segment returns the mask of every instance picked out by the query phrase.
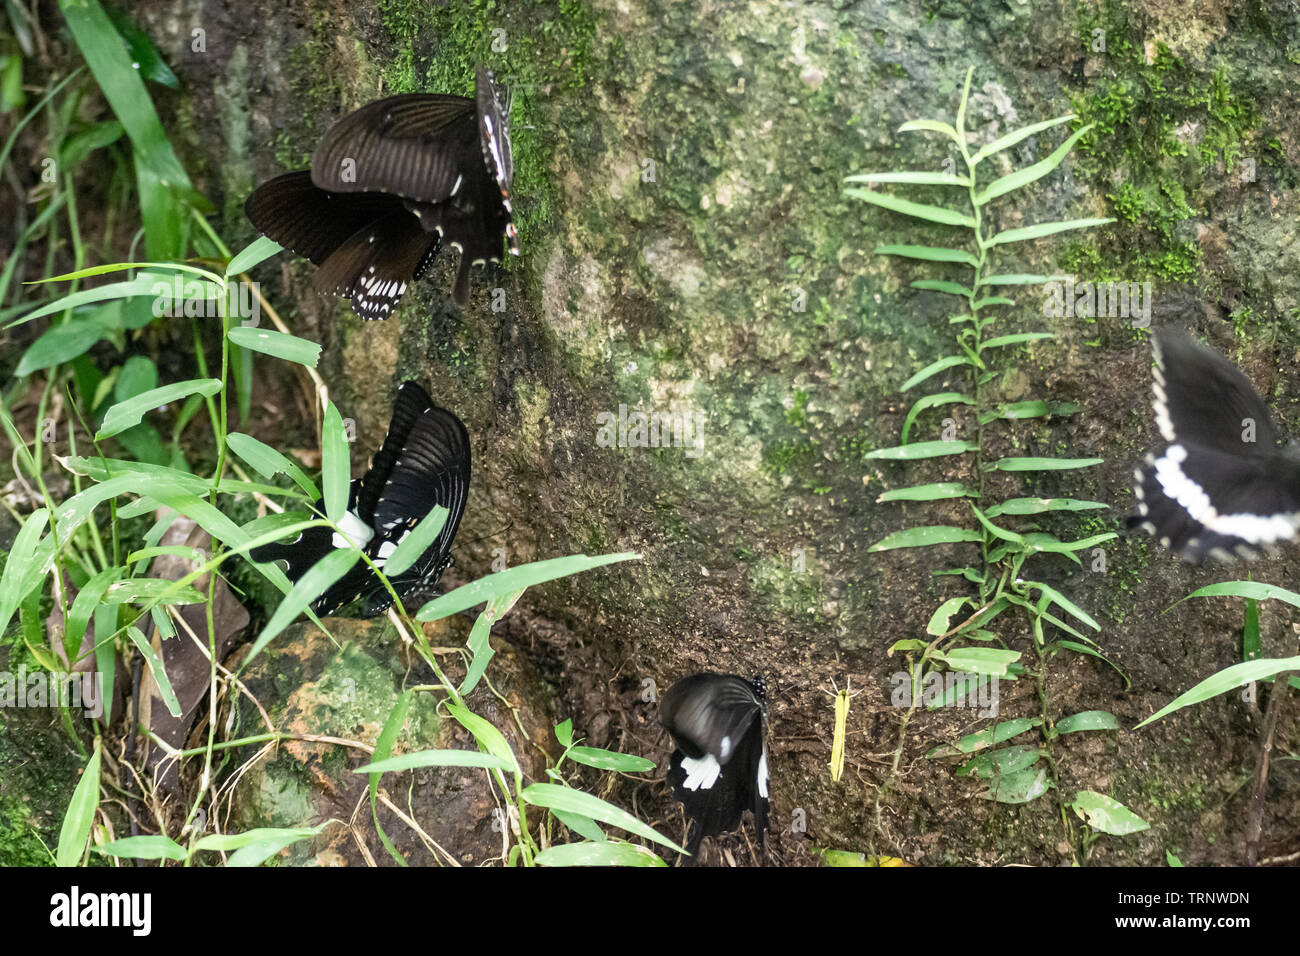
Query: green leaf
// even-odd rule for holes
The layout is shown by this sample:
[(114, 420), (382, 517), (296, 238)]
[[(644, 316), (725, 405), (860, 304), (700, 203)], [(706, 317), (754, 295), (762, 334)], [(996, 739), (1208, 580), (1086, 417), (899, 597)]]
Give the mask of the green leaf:
[(400, 575), (412, 566), (432, 544), (441, 532), (449, 515), (449, 510), (441, 506), (436, 506), (421, 519), (414, 528), (403, 534), (395, 549), (385, 562), (383, 566), (384, 573), (391, 578)]
[(1038, 471), (1054, 471), (1076, 469), (1097, 466), (1105, 461), (1101, 458), (1056, 458), (1034, 457), (1007, 457), (985, 466), (989, 469), (1011, 472)]
[(435, 621), (485, 602), (496, 596), (509, 594), (535, 585), (618, 562), (641, 558), (640, 553), (616, 553), (593, 557), (585, 555), (577, 555), (534, 562), (486, 575), (437, 598), (423, 606), (415, 617), (420, 621)]
[(954, 597), (945, 600), (933, 614), (927, 626), (927, 633), (933, 636), (940, 636), (948, 632), (951, 627), (951, 619), (964, 607), (970, 603), (970, 599), (966, 597)]
[(513, 772), (516, 768), (513, 760), (478, 751), (447, 749), (433, 749), (404, 754), (367, 764), (352, 771), (356, 773), (383, 773), (404, 771), (427, 767), (468, 767), (505, 770)]
[(229, 857), (226, 864), (228, 868), (242, 868), (258, 866), (292, 844), (315, 837), (330, 821), (313, 828), (300, 828), (284, 829), (260, 828), (239, 836), (246, 837), (254, 833), (263, 835), (260, 839), (244, 844)]
[(322, 479), (326, 515), (336, 526), (342, 519), (348, 507), (351, 476), (349, 447), (341, 415), (333, 402), (329, 402), (325, 412), (322, 430)]
[(515, 756), (504, 736), (493, 724), (459, 704), (447, 703), (446, 708), (449, 714), (470, 732), (483, 750), (507, 763), (510, 770), (517, 776), (522, 773)]
[(971, 296), (971, 290), (959, 283), (943, 280), (924, 279), (910, 282), (911, 287), (927, 291), (935, 291), (967, 298)]
[(646, 848), (623, 842), (599, 842), (592, 841), (554, 846), (543, 851), (533, 859), (538, 866), (666, 866), (663, 860)]
[(490, 642), (490, 630), (492, 625), (509, 611), (524, 593), (524, 589), (494, 596), (488, 601), (485, 608), (478, 616), (472, 628), (467, 644), (472, 656), (464, 677), (458, 691), (462, 696), (469, 694), (477, 685), (495, 653)]
[(1100, 631), (1100, 625), (1094, 618), (1056, 589), (1042, 582), (1032, 581), (1026, 584), (1027, 590), (1037, 589), (1050, 601), (1093, 630)]
[(1015, 805), (1028, 803), (1044, 795), (1052, 786), (1045, 768), (1036, 771), (1031, 768), (992, 778), (989, 790), (979, 795), (986, 799), (992, 799), (1004, 804)]
[(1042, 726), (1042, 718), (1021, 718), (1008, 721), (1000, 721), (985, 729), (963, 737), (955, 743), (942, 745), (933, 749), (925, 756), (930, 759), (974, 753), (996, 745), (1027, 731)]
[(960, 482), (941, 482), (888, 490), (882, 493), (876, 500), (880, 502), (901, 500), (910, 501), (927, 501), (966, 497), (977, 497), (979, 493)]
[(227, 447), (268, 480), (278, 473), (286, 474), (305, 492), (313, 499), (318, 499), (322, 496), (316, 485), (295, 462), (259, 440), (243, 433), (234, 432), (227, 435)]
[[(234, 851), (278, 841), (281, 848), (299, 840), (313, 837), (319, 834), (332, 821), (327, 821), (317, 826), (309, 828), (257, 828), (238, 834), (213, 834), (200, 838), (193, 846), (194, 851), (204, 850), (224, 852)], [(229, 865), (238, 865), (232, 861)]]
[(656, 767), (655, 763), (645, 758), (596, 748), (578, 746), (570, 748), (567, 752), (568, 758), (580, 764), (603, 770), (628, 773), (648, 772)]
[(1097, 650), (1084, 644), (1077, 643), (1069, 640), (1059, 640), (1059, 646), (1076, 652), (1095, 657), (1101, 660), (1110, 666), (1121, 676), (1125, 683), (1125, 691), (1131, 687), (1131, 682), (1126, 673), (1108, 658)]
[(258, 264), (282, 251), (283, 246), (266, 236), (262, 236), (256, 239), (233, 257), (227, 266), (224, 273), (228, 277), (246, 272)]
[(186, 849), (164, 835), (148, 835), (142, 836), (128, 837), (109, 842), (102, 847), (95, 847), (95, 852), (108, 856), (138, 859), (166, 859), (174, 861), (184, 861), (187, 857)]
[(977, 283), (977, 287), (990, 286), (1009, 286), (1042, 284), (1051, 281), (1051, 277), (1039, 274), (1030, 274), (1017, 273), (1013, 274), (997, 274), (981, 277)]
[(1206, 700), (1252, 682), (1266, 680), (1288, 671), (1300, 670), (1300, 657), (1276, 659), (1263, 658), (1230, 666), (1202, 681), (1151, 716), (1140, 722), (1134, 729), (1138, 729), (1163, 717), (1172, 712)]
[(951, 249), (939, 247), (900, 244), (880, 245), (872, 253), (879, 255), (892, 255), (928, 261), (962, 263), (977, 268), (979, 264), (975, 256), (964, 250)]
[(239, 346), (309, 367), (316, 367), (321, 350), (321, 345), (302, 338), (270, 329), (265, 329), (240, 325), (230, 328), (228, 336), (231, 342)]
[(102, 425), (95, 437), (96, 441), (103, 440), (139, 423), (146, 412), (194, 394), (209, 396), (218, 393), (222, 387), (221, 381), (216, 379), (196, 379), (149, 390), (111, 407), (104, 416)]
[(1040, 400), (1029, 400), (1004, 404), (980, 416), (980, 423), (985, 424), (996, 419), (1019, 420), (1049, 416), (1058, 416), (1063, 417), (1072, 415), (1078, 411), (1079, 407), (1071, 403)]
[(554, 816), (565, 826), (574, 833), (596, 843), (606, 843), (606, 834), (595, 821), (587, 817), (562, 811), (550, 811)]
[(573, 722), (571, 717), (554, 727), (554, 732), (557, 740), (563, 747), (567, 748), (573, 745)]
[(1079, 818), (1088, 824), (1094, 830), (1113, 835), (1125, 835), (1149, 829), (1149, 824), (1121, 803), (1109, 797), (1094, 791), (1085, 790), (1078, 792), (1073, 803), (1069, 804)]
[(1097, 710), (1091, 710), (1077, 713), (1064, 718), (1055, 724), (1056, 733), (1060, 735), (1075, 732), (1105, 730), (1117, 730), (1122, 728), (1117, 717), (1109, 712)]
[(101, 751), (99, 740), (96, 739), (93, 752), (75, 788), (62, 823), (56, 856), (56, 865), (60, 867), (79, 866), (87, 846), (93, 822), (99, 803), (99, 794)]
[(998, 197), (1036, 181), (1049, 173), (1057, 167), (1079, 139), (1093, 128), (1093, 124), (1088, 124), (1075, 132), (1047, 157), (1029, 166), (1015, 171), (992, 182), (975, 200), (976, 205), (981, 206)]
[(1260, 600), (1275, 599), (1300, 608), (1300, 594), (1275, 586), (1259, 582), (1237, 580), (1218, 583), (1206, 586), (1193, 591), (1177, 603), (1196, 597), (1228, 596)]
[(956, 130), (950, 125), (944, 122), (926, 119), (919, 119), (905, 122), (898, 128), (898, 132), (925, 131), (938, 132), (960, 144), (962, 142)]
[(975, 222), (972, 217), (951, 209), (914, 202), (887, 194), (865, 189), (851, 188), (844, 191), (845, 196), (862, 200), (905, 215), (942, 224), (975, 228)]
[(1033, 341), (1056, 338), (1054, 333), (1039, 332), (1037, 333), (1016, 333), (992, 338), (980, 344), (980, 353), (989, 349), (1020, 344)]
[(25, 350), (14, 372), (15, 377), (21, 378), (33, 372), (43, 370), (71, 360), (85, 353), (99, 341), (113, 335), (122, 329), (122, 309), (103, 306), (87, 314), (73, 317), (66, 322), (51, 327)]
[(1081, 219), (1036, 224), (1032, 226), (1008, 230), (997, 234), (987, 241), (988, 246), (1000, 245), (1040, 238), (1066, 231), (1088, 228), (1113, 222), (1114, 218), (1085, 218)]
[(127, 628), (128, 636), (148, 665), (164, 703), (173, 717), (181, 717), (182, 710), (166, 672), (162, 661), (142, 632), (133, 625)]
[(112, 567), (97, 573), (80, 590), (67, 614), (64, 638), (65, 651), (69, 660), (73, 660), (79, 652), (83, 636), (95, 609), (100, 603), (105, 592), (125, 571), (119, 567)]
[(333, 550), (309, 569), (295, 584), (279, 605), (254, 643), (245, 660), (245, 665), (314, 601), (353, 567), (361, 557), (361, 551), (351, 548)]
[[(407, 714), (414, 697), (414, 692), (406, 689), (397, 698), (384, 723), (371, 756), (372, 763), (380, 763), (388, 759), (405, 723)], [(379, 820), (377, 809), (378, 787), (382, 774), (372, 770), (368, 776), (368, 793), (372, 814), (372, 819), (381, 842), (390, 856), (399, 866), (406, 867), (407, 863), (390, 839)]]
[(1042, 752), (1039, 747), (1031, 745), (1018, 745), (980, 754), (957, 769), (956, 774), (963, 776), (974, 776), (980, 779), (991, 779), (997, 776), (1005, 776), (1031, 767), (1041, 758)]
[(1019, 660), (1020, 652), (996, 648), (978, 647), (960, 647), (946, 651), (947, 664), (952, 669), (971, 673), (1002, 677), (1010, 676), (1007, 666)]
[(0, 635), (6, 630), (14, 613), (27, 595), (37, 586), (53, 564), (53, 537), (42, 538), (48, 518), (48, 511), (41, 507), (26, 517), (9, 550), (0, 579)]
[(912, 547), (918, 547), (965, 542), (979, 542), (983, 540), (981, 533), (974, 529), (940, 525), (916, 527), (892, 534), (871, 546), (867, 552), (875, 552)]
[(1061, 498), (1015, 498), (998, 503), (987, 509), (986, 514), (990, 517), (996, 517), (1003, 514), (1012, 515), (1027, 515), (1058, 511), (1078, 511), (1107, 508), (1107, 504), (1099, 502)]
[(905, 392), (921, 382), (926, 380), (934, 375), (953, 367), (961, 365), (969, 366), (973, 364), (969, 358), (963, 355), (951, 355), (938, 359), (913, 375), (901, 386), (900, 390)]
[(971, 165), (976, 165), (987, 157), (1017, 144), (1030, 136), (1069, 121), (1075, 118), (1075, 113), (1043, 121), (1009, 132), (981, 148), (972, 158)]
[(579, 814), (661, 844), (679, 853), (685, 853), (684, 849), (659, 834), (653, 829), (619, 808), (590, 794), (557, 784), (536, 783), (524, 788), (520, 793), (520, 797), (531, 805)]
[(929, 185), (940, 185), (970, 187), (970, 181), (967, 177), (943, 172), (919, 171), (899, 171), (852, 175), (845, 178), (844, 182), (863, 183), (887, 183)]
[(873, 450), (862, 456), (866, 459), (901, 460), (914, 460), (960, 454), (978, 449), (978, 443), (967, 441), (927, 441)]
[(929, 408), (951, 404), (957, 404), (974, 405), (976, 400), (964, 394), (955, 392), (944, 392), (923, 396), (914, 403), (906, 416), (901, 436), (903, 444), (906, 445), (910, 431), (920, 413)]

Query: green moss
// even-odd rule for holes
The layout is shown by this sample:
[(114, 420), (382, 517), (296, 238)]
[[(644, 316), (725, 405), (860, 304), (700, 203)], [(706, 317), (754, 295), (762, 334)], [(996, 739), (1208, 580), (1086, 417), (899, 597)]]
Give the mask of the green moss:
[[(1119, 223), (1101, 243), (1090, 237), (1066, 244), (1059, 261), (1063, 268), (1098, 279), (1157, 277), (1166, 281), (1191, 281), (1202, 275), (1200, 246), (1183, 231), (1183, 223), (1205, 216), (1205, 193), (1220, 186), (1246, 155), (1268, 155), (1264, 138), (1255, 131), (1259, 121), (1249, 93), (1234, 89), (1223, 66), (1199, 68), (1157, 43), (1149, 64), (1146, 52), (1132, 39), (1142, 35), (1122, 6), (1107, 2), (1099, 8), (1080, 8), (1080, 38), (1086, 52), (1101, 67), (1101, 75), (1073, 97), (1077, 129), (1090, 124), (1094, 127), (1079, 143), (1080, 170), (1098, 186), (1120, 185), (1105, 194)], [(1105, 30), (1106, 51), (1093, 53), (1091, 47), (1096, 29)]]

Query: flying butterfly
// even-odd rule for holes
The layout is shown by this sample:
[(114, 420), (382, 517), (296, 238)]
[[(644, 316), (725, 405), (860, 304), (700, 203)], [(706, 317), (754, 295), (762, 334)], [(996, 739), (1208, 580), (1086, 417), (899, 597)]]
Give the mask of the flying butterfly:
[(692, 826), (687, 851), (694, 856), (703, 838), (731, 831), (739, 827), (745, 810), (751, 810), (760, 840), (768, 827), (769, 799), (765, 732), (767, 701), (765, 680), (712, 673), (697, 673), (678, 680), (662, 697), (659, 718), (676, 745), (669, 764), (668, 779)]
[[(287, 564), (286, 573), (294, 582), (334, 549), (359, 544), (379, 569), (406, 535), (438, 505), (449, 510), (446, 522), (435, 540), (408, 569), (388, 579), (401, 599), (433, 588), (452, 561), (450, 550), (465, 508), (471, 472), (470, 443), (466, 428), (455, 414), (434, 404), (420, 385), (405, 381), (398, 390), (389, 431), (364, 476), (351, 482), (348, 511), (339, 524), (342, 535), (325, 526), (306, 529), (295, 542), (281, 542), (252, 549), (255, 562), (283, 561)], [(392, 603), (392, 596), (366, 562), (361, 560), (312, 603), (312, 610), (323, 616), (361, 599), (363, 616), (370, 617), (383, 613)], [(324, 513), (323, 501), (316, 502), (315, 511)]]
[(1180, 334), (1164, 331), (1154, 336), (1153, 410), (1164, 445), (1136, 470), (1134, 491), (1138, 514), (1129, 519), (1130, 526), (1141, 526), (1186, 560), (1199, 564), (1207, 556), (1223, 559), (1256, 557), (1261, 550), (1273, 552), (1277, 543), (1294, 538), (1300, 526), (1300, 456), (1295, 448), (1281, 448), (1269, 411), (1241, 371), (1224, 358)]
[(511, 198), (513, 163), (509, 133), (511, 97), (497, 88), (492, 71), (478, 69), (475, 97), (428, 94), (397, 95), (374, 101), (333, 123), (315, 150), (310, 169), (287, 173), (258, 186), (245, 203), (246, 216), (259, 231), (318, 266), (313, 284), (324, 292), (352, 299), (352, 309), (365, 320), (384, 319), (390, 315), (411, 283), (424, 277), (444, 244), (461, 254), (452, 296), (460, 306), (468, 302), (470, 266), (500, 262), (504, 241), (513, 255), (521, 254)]

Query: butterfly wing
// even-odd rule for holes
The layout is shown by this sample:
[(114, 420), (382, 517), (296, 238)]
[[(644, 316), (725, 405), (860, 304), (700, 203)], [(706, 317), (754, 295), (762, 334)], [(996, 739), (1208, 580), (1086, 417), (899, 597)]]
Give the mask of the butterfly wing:
[(736, 829), (746, 809), (752, 810), (759, 833), (767, 828), (769, 805), (762, 686), (735, 675), (694, 674), (677, 682), (665, 694), (660, 705), (661, 720), (677, 745), (669, 761), (668, 779), (693, 825), (687, 849), (693, 855), (704, 838)]
[(520, 255), (519, 237), (513, 221), (511, 190), (513, 175), (513, 159), (510, 135), (510, 99), (508, 95), (503, 99), (491, 71), (479, 68), (476, 79), (476, 95), (478, 130), (485, 168), (490, 175), (495, 197), (500, 203), (502, 215), (501, 231), (506, 236), (511, 254)]
[(1200, 562), (1207, 556), (1226, 558), (1236, 555), (1249, 557), (1295, 535), (1300, 526), (1300, 466), (1275, 445), (1277, 436), (1268, 410), (1243, 374), (1227, 360), (1179, 335), (1161, 332), (1154, 340), (1153, 408), (1165, 445), (1136, 470), (1134, 490), (1138, 513), (1129, 524), (1144, 527), (1187, 561)]
[(325, 262), (340, 246), (361, 229), (404, 208), (400, 198), (378, 194), (332, 194), (312, 184), (310, 173), (304, 170), (281, 175), (259, 186), (245, 202), (245, 213), (255, 228), (283, 246), (319, 266)]
[(365, 320), (385, 320), (393, 311), (410, 284), (424, 275), (440, 249), (441, 241), (438, 235), (426, 233), (415, 216), (403, 207), (362, 227), (344, 241), (323, 263), (315, 276), (314, 284), (320, 291), (351, 299), (354, 312)]
[(333, 123), (312, 156), (312, 182), (324, 189), (341, 193), (370, 192), (386, 193), (428, 203), (442, 202), (458, 192), (468, 160), (477, 158), (478, 148), (475, 122), (476, 100), (467, 97), (425, 94), (405, 94), (374, 101)]
[[(457, 415), (435, 405), (421, 387), (409, 381), (399, 389), (390, 430), (361, 485), (358, 496), (358, 514), (376, 531), (370, 547), (381, 557), (385, 543), (394, 546), (436, 506), (446, 507), (449, 515), (439, 535), (408, 570), (390, 580), (400, 596), (419, 587), (431, 587), (448, 564), (450, 550), (465, 509), (471, 472), (471, 453), (468, 433)], [(366, 614), (380, 613), (392, 602), (386, 588), (367, 597)]]

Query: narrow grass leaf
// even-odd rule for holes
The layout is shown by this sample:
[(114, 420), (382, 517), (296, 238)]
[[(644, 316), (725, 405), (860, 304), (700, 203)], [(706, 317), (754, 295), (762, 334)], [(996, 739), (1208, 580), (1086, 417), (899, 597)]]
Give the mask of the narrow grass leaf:
[(625, 811), (597, 797), (569, 787), (555, 784), (536, 783), (524, 788), (520, 793), (521, 798), (531, 805), (579, 814), (661, 844), (679, 853), (685, 853), (683, 849)]
[(317, 343), (299, 337), (273, 330), (240, 325), (231, 328), (227, 336), (233, 344), (307, 367), (316, 367), (321, 351), (321, 346)]
[(436, 506), (421, 519), (414, 528), (404, 534), (395, 549), (385, 562), (383, 568), (385, 574), (391, 578), (401, 574), (409, 569), (433, 543), (442, 530), (449, 515), (448, 508)]
[(978, 259), (968, 251), (940, 247), (900, 244), (878, 246), (873, 252), (878, 255), (892, 255), (928, 261), (964, 263), (974, 268), (979, 266)]
[(215, 379), (195, 379), (165, 386), (147, 391), (112, 406), (105, 415), (101, 427), (94, 439), (99, 442), (139, 423), (147, 412), (194, 394), (211, 397), (222, 389), (222, 381)]
[(950, 355), (939, 359), (931, 363), (913, 375), (901, 386), (900, 391), (906, 391), (935, 375), (950, 368), (963, 365), (970, 366), (973, 362), (965, 355)]
[(266, 236), (262, 236), (256, 239), (233, 257), (228, 264), (224, 274), (228, 277), (246, 272), (263, 261), (275, 255), (282, 250), (283, 246)]
[(630, 843), (605, 841), (601, 842), (590, 841), (549, 847), (535, 857), (535, 863), (540, 866), (641, 866), (662, 867), (668, 865), (650, 850)]
[(96, 852), (103, 855), (124, 858), (156, 860), (165, 859), (179, 862), (187, 859), (186, 849), (164, 835), (147, 835), (124, 838), (110, 842), (101, 847), (94, 847)]
[(957, 186), (970, 187), (970, 180), (966, 177), (944, 172), (920, 171), (898, 171), (852, 175), (845, 178), (844, 182), (861, 183), (883, 183)]
[(995, 235), (987, 242), (990, 246), (1007, 244), (1040, 238), (1066, 231), (1089, 228), (1114, 222), (1114, 218), (1085, 218), (1081, 219), (1036, 224), (1032, 226), (1008, 230)]
[(87, 846), (93, 822), (99, 803), (99, 795), (101, 752), (99, 741), (96, 740), (93, 752), (75, 788), (62, 823), (55, 859), (58, 867), (70, 867), (79, 865)]
[(912, 528), (892, 534), (871, 546), (867, 551), (875, 552), (906, 548), (968, 542), (979, 542), (984, 539), (979, 531), (973, 529), (939, 525)]
[(971, 162), (974, 166), (989, 156), (1009, 148), (1037, 133), (1052, 128), (1075, 118), (1075, 114), (1069, 114), (1040, 122), (1009, 132), (981, 148), (972, 158)]
[(1076, 732), (1106, 730), (1117, 730), (1122, 728), (1118, 719), (1111, 712), (1096, 710), (1091, 710), (1070, 715), (1056, 722), (1055, 727), (1057, 734), (1064, 734)]
[(577, 555), (534, 562), (487, 575), (437, 598), (423, 606), (415, 617), (420, 621), (438, 620), (485, 602), (497, 596), (509, 594), (535, 585), (614, 563), (640, 558), (641, 554), (628, 552), (597, 556)]
[(888, 194), (866, 189), (851, 188), (844, 191), (845, 196), (862, 200), (911, 217), (942, 224), (974, 228), (975, 223), (972, 217), (951, 209), (910, 201)]
[(568, 758), (580, 764), (603, 770), (627, 773), (647, 772), (655, 768), (655, 763), (645, 758), (597, 748), (578, 746), (569, 748), (567, 752)]
[(1300, 657), (1278, 659), (1267, 658), (1239, 663), (1228, 667), (1202, 681), (1151, 716), (1140, 722), (1134, 729), (1140, 728), (1162, 718), (1172, 712), (1209, 699), (1255, 681), (1262, 681), (1288, 671), (1300, 670)]
[(329, 402), (324, 417), (322, 431), (322, 479), (326, 516), (337, 525), (342, 519), (348, 507), (351, 475), (349, 447), (341, 415), (333, 402)]
[(978, 493), (961, 482), (941, 482), (888, 490), (877, 497), (877, 502), (896, 501), (927, 501), (948, 499), (960, 497), (976, 497)]
[(127, 635), (146, 662), (157, 686), (160, 695), (165, 705), (173, 717), (180, 717), (182, 710), (164, 667), (163, 662), (143, 633), (137, 627), (131, 626), (127, 628)]
[(260, 474), (268, 479), (279, 473), (286, 474), (305, 492), (314, 499), (320, 498), (321, 494), (316, 485), (294, 461), (268, 445), (253, 437), (239, 432), (227, 434), (227, 447)]
[(998, 197), (1036, 181), (1049, 173), (1057, 167), (1079, 139), (1094, 127), (1092, 123), (1076, 131), (1046, 158), (995, 180), (976, 198), (975, 203), (981, 206)]
[(978, 449), (978, 444), (970, 441), (927, 441), (873, 450), (864, 455), (864, 459), (893, 460), (915, 460), (961, 454)]

